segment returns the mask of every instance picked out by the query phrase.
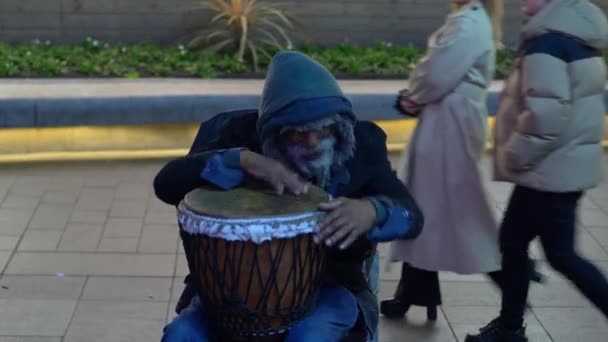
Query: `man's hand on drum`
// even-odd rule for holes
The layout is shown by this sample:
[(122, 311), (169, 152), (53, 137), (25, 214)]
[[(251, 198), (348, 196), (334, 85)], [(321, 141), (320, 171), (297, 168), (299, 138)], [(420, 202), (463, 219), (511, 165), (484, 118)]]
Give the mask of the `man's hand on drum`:
[(265, 181), (274, 188), (277, 194), (281, 195), (286, 191), (296, 195), (304, 194), (308, 192), (309, 184), (303, 180), (295, 173), (289, 170), (279, 162), (251, 151), (243, 150), (240, 155), (240, 163), (241, 167), (245, 172), (254, 177)]
[(366, 199), (352, 199), (341, 197), (329, 202), (320, 204), (320, 210), (328, 212), (317, 228), (317, 233), (314, 241), (318, 243), (323, 242), (328, 246), (332, 246), (339, 244), (339, 249), (345, 249), (361, 236), (372, 228), (376, 219), (376, 211), (374, 206), (370, 200)]

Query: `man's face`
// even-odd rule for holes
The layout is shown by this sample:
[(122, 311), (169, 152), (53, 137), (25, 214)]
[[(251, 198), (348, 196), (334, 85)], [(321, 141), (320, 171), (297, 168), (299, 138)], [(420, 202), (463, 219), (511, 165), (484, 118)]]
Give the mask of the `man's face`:
[(548, 4), (549, 0), (522, 0), (522, 12), (528, 16), (533, 16), (535, 15), (543, 8)]
[(298, 171), (306, 176), (314, 178), (321, 182), (326, 178), (333, 162), (336, 140), (334, 125), (330, 125), (318, 129), (304, 130), (292, 129), (285, 131), (282, 135), (287, 156), (298, 170)]

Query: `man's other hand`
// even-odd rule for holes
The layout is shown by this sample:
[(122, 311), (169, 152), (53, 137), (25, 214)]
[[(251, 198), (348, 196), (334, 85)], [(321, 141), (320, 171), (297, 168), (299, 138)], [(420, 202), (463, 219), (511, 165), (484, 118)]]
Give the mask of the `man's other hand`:
[(328, 246), (332, 246), (339, 243), (339, 249), (345, 249), (360, 237), (372, 228), (376, 219), (376, 211), (374, 206), (370, 200), (366, 199), (351, 199), (342, 197), (329, 202), (321, 203), (319, 207), (322, 211), (328, 212), (317, 228), (317, 233), (314, 241), (319, 242), (323, 241)]

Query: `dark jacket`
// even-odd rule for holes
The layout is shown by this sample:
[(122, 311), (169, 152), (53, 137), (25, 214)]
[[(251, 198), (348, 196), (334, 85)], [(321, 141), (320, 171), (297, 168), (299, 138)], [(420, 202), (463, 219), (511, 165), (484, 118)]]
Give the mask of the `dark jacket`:
[[(204, 184), (200, 175), (210, 157), (218, 150), (241, 147), (260, 153), (260, 144), (256, 128), (258, 117), (257, 110), (243, 110), (220, 114), (202, 125), (188, 155), (171, 161), (163, 167), (155, 179), (154, 186), (157, 197), (168, 204), (177, 205), (187, 193)], [(351, 178), (344, 184), (340, 184), (336, 190), (335, 197), (361, 198), (371, 196), (382, 196), (394, 204), (407, 209), (414, 219), (412, 226), (402, 239), (415, 238), (420, 233), (423, 223), (422, 214), (410, 194), (391, 168), (386, 149), (386, 135), (378, 126), (371, 122), (356, 122), (354, 131), (356, 143), (355, 155), (344, 164)], [(328, 278), (334, 280), (353, 291), (359, 291), (366, 283), (360, 271), (363, 261), (373, 253), (373, 244), (363, 236), (346, 250), (329, 249)]]

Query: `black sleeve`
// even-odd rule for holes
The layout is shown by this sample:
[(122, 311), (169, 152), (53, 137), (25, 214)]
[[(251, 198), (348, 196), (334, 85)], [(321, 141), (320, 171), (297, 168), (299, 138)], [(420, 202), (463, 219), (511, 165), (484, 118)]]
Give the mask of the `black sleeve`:
[(371, 174), (371, 180), (367, 190), (371, 196), (377, 197), (394, 206), (399, 206), (407, 210), (412, 217), (412, 226), (403, 238), (408, 239), (414, 238), (418, 236), (423, 228), (424, 218), (421, 210), (407, 188), (397, 176), (390, 163), (386, 146), (386, 134), (376, 124), (369, 122), (365, 122), (367, 135), (367, 139), (372, 147), (368, 156), (369, 160)]
[(154, 190), (157, 197), (166, 204), (178, 205), (187, 193), (207, 183), (201, 177), (201, 173), (205, 168), (208, 162), (217, 151), (231, 148), (246, 147), (253, 144), (248, 140), (253, 140), (250, 133), (251, 129), (255, 132), (255, 120), (257, 116), (255, 109), (222, 113), (201, 124), (188, 155), (169, 161), (160, 171), (154, 179)]
[(213, 155), (214, 151), (207, 151), (198, 153), (190, 154), (186, 156), (175, 159), (167, 163), (160, 171), (154, 179), (154, 190), (157, 197), (164, 202), (176, 206), (185, 196), (189, 192), (205, 184), (205, 182), (199, 175), (205, 167), (209, 158)]

